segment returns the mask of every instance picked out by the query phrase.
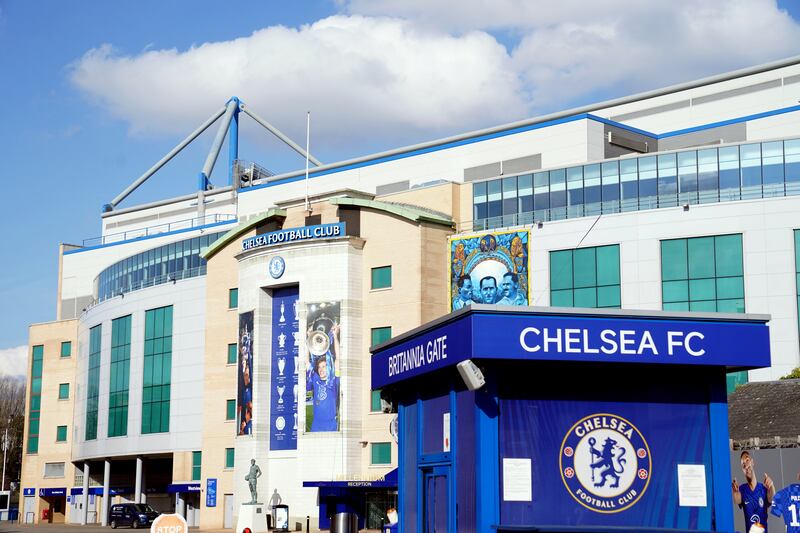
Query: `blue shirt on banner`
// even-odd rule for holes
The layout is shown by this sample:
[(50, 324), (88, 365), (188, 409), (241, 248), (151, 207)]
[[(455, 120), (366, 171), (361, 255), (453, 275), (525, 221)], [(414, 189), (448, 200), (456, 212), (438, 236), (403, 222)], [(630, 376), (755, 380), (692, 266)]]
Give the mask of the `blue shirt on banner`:
[(794, 483), (777, 492), (775, 495), (771, 510), (772, 514), (782, 518), (786, 526), (787, 533), (800, 533), (800, 483)]
[(339, 378), (334, 375), (329, 374), (327, 380), (322, 380), (316, 372), (312, 372), (308, 384), (308, 390), (313, 390), (313, 419), (311, 427), (311, 432), (322, 431), (338, 431), (336, 417), (338, 394)]
[(769, 504), (767, 496), (767, 490), (763, 484), (759, 482), (756, 485), (755, 489), (751, 489), (748, 483), (741, 484), (739, 487), (742, 499), (740, 506), (743, 510), (746, 527), (747, 532), (753, 524), (758, 523), (762, 525), (765, 533), (768, 533), (767, 522), (768, 517), (767, 512), (767, 508)]

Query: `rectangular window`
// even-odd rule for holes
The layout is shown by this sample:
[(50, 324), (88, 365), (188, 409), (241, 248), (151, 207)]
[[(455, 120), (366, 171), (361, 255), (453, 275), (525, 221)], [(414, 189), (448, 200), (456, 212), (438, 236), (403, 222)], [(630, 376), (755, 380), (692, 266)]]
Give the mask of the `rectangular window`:
[(63, 384), (59, 384), (59, 392), (58, 399), (60, 400), (64, 400), (69, 399), (69, 387), (70, 387), (69, 383), (61, 383)]
[(88, 365), (87, 388), (86, 425), (85, 430), (85, 440), (92, 440), (97, 438), (98, 413), (99, 397), (100, 365), (101, 359), (101, 340), (102, 326), (98, 325), (90, 329), (90, 335)]
[(45, 463), (44, 470), (44, 478), (63, 478), (65, 471), (65, 462), (59, 462), (57, 463)]
[(619, 308), (621, 304), (620, 281), (619, 245), (606, 246), (557, 251), (550, 252), (550, 302), (552, 306), (594, 308)]
[(375, 289), (390, 288), (392, 285), (392, 267), (390, 266), (371, 268), (371, 289)]
[(65, 425), (63, 426), (57, 426), (56, 439), (57, 442), (65, 442), (67, 439), (67, 426)]
[[(662, 306), (664, 310), (743, 313), (745, 309), (744, 296), (742, 244), (742, 234), (702, 237), (661, 241), (662, 295)], [(739, 385), (747, 382), (747, 371), (727, 374), (727, 386), (729, 394)]]
[(38, 453), (39, 429), (41, 401), (41, 392), (43, 365), (43, 357), (44, 345), (37, 345), (32, 347), (32, 361), (30, 387), (31, 387), (29, 414), (29, 425), (27, 453)]
[(230, 288), (229, 291), (229, 301), (228, 303), (229, 309), (233, 309), (238, 308), (238, 288)]
[(227, 360), (227, 364), (236, 364), (237, 356), (237, 343), (228, 344)]
[(371, 390), (371, 412), (382, 412), (381, 391), (379, 388), (378, 390)]
[(236, 399), (230, 399), (226, 401), (226, 420), (234, 420), (236, 412)]
[(663, 309), (681, 311), (744, 312), (744, 297), (742, 243), (741, 234), (731, 235), (669, 240), (661, 241), (662, 287)]
[(383, 442), (379, 443), (371, 443), (371, 465), (382, 465), (391, 464), (391, 443), (387, 442)]
[(197, 481), (201, 480), (201, 473), (202, 451), (192, 451), (192, 481)]
[(371, 345), (373, 346), (381, 343), (386, 341), (390, 339), (392, 335), (392, 330), (391, 325), (387, 327), (380, 327), (371, 329)]
[(129, 384), (130, 370), (131, 324), (131, 315), (112, 320), (111, 364), (110, 364), (108, 430), (108, 437), (127, 436)]
[(173, 306), (169, 306), (147, 311), (145, 317), (144, 365), (143, 375), (142, 434), (169, 432), (172, 346)]
[(225, 451), (225, 467), (226, 469), (230, 469), (234, 468), (234, 448), (226, 448)]
[(60, 356), (63, 357), (70, 357), (71, 355), (71, 343), (70, 341), (66, 341), (61, 343), (61, 349)]

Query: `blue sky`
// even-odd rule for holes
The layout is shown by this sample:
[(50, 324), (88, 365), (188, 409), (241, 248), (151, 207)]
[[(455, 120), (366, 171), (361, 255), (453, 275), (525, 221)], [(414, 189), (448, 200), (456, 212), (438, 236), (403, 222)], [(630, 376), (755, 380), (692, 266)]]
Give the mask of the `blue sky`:
[[(58, 243), (77, 243), (100, 234), (100, 209), (234, 94), (296, 140), (303, 141), (306, 109), (312, 112), (312, 152), (325, 163), (497, 124), (795, 55), (800, 37), (798, 2), (678, 0), (659, 4), (620, 0), (603, 2), (498, 0), (490, 6), (479, 0), (350, 0), (301, 2), (117, 1), (0, 0), (0, 107), (3, 119), (0, 123), (0, 178), (6, 187), (0, 301), (0, 373), (16, 373), (26, 349), (28, 324), (54, 320)], [(124, 202), (122, 206), (193, 192), (213, 134), (213, 128)], [(249, 124), (243, 128), (239, 156), (280, 172), (300, 168), (303, 160)], [(224, 183), (224, 165), (218, 165), (211, 182)]]

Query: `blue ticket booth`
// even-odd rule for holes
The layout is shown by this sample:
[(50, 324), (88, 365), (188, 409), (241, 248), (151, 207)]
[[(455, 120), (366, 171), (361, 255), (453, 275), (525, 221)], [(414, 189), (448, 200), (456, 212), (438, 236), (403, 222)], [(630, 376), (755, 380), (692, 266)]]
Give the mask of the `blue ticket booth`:
[(537, 531), (644, 531), (648, 530), (733, 531), (726, 393), (726, 372), (770, 366), (768, 316), (543, 308), (521, 308), (475, 305), (450, 314), (373, 348), (372, 385), (399, 406), (398, 500), (400, 528), (402, 532)]

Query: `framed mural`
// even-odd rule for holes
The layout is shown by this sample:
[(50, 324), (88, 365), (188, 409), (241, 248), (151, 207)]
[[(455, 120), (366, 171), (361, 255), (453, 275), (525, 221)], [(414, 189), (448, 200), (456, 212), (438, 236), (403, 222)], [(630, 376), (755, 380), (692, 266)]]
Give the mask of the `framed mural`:
[(490, 232), (450, 237), (448, 243), (450, 253), (449, 280), (449, 298), (451, 311), (475, 303), (520, 306), (528, 306), (530, 294), (529, 269), (530, 253), (530, 230), (519, 230), (502, 232)]

